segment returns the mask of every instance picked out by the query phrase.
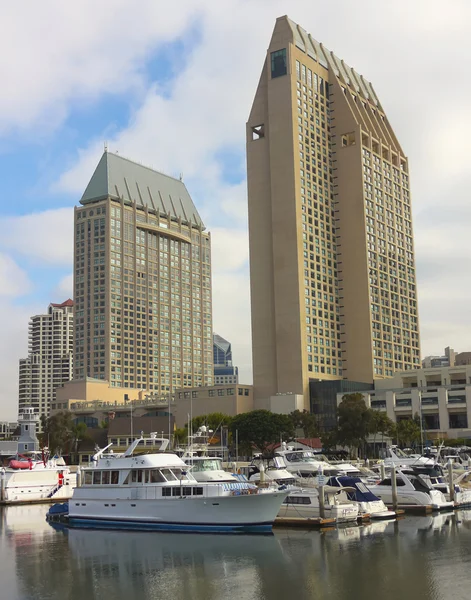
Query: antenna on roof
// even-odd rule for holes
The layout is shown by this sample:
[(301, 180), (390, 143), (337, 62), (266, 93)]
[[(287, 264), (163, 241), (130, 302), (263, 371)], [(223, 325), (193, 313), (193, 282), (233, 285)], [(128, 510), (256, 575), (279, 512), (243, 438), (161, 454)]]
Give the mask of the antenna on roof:
[(107, 152), (108, 150), (108, 146), (107, 141), (104, 141), (104, 152)]
[(182, 181), (183, 181), (183, 173), (180, 173), (180, 175), (179, 180)]

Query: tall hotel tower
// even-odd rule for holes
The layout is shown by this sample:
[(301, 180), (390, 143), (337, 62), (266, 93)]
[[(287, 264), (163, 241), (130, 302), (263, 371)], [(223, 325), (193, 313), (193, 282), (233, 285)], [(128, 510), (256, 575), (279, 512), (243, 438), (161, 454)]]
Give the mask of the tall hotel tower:
[(285, 16), (277, 19), (247, 125), (247, 152), (254, 386), (256, 401), (281, 393), (302, 394), (308, 407), (309, 380), (348, 380), (352, 382), (371, 382), (376, 378), (391, 377), (394, 371), (419, 367), (420, 350), (408, 162), (371, 84)]
[(60, 304), (50, 303), (46, 314), (32, 316), (29, 325), (29, 348), (28, 357), (19, 361), (19, 408), (21, 414), (25, 407), (32, 407), (37, 414), (47, 416), (55, 397), (55, 393), (57, 388), (72, 379), (73, 365), (73, 336), (74, 326), (73, 301), (69, 299)]
[(74, 379), (94, 378), (108, 380), (111, 386), (147, 390), (155, 394), (166, 394), (179, 387), (213, 385), (213, 360), (210, 238), (183, 182), (167, 176), (115, 154), (105, 151), (75, 211), (74, 285), (75, 295), (75, 348)]

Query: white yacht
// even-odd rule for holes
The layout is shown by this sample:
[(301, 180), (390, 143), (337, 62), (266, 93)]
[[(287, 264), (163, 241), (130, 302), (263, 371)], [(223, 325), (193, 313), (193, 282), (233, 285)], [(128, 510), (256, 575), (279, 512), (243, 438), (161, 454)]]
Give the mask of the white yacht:
[[(278, 517), (291, 518), (320, 518), (319, 493), (319, 488), (289, 488), (289, 494), (284, 500), (278, 513)], [(359, 508), (357, 504), (351, 502), (348, 498), (344, 489), (330, 486), (324, 486), (324, 496), (325, 518), (334, 519), (339, 523), (356, 521), (359, 515)]]
[[(432, 466), (417, 466), (413, 467), (414, 472), (427, 475), (430, 477), (430, 481), (433, 487), (443, 493), (448, 501), (451, 499), (450, 488), (450, 484), (447, 472), (439, 463)], [(471, 490), (465, 488), (460, 485), (460, 481), (470, 473), (466, 471), (453, 480), (452, 484), (454, 487), (454, 501), (461, 506), (467, 506), (471, 505)]]
[(124, 454), (104, 454), (105, 449), (94, 455), (93, 466), (83, 469), (81, 485), (75, 489), (68, 510), (69, 524), (74, 527), (141, 529), (206, 532), (239, 532), (270, 531), (273, 522), (287, 493), (276, 489), (260, 489), (248, 482), (198, 482), (182, 459), (174, 454), (148, 454), (132, 455), (142, 438), (134, 442)]
[(292, 473), (287, 470), (285, 462), (281, 456), (277, 456), (263, 457), (259, 455), (254, 457), (248, 468), (248, 477), (249, 481), (258, 482), (264, 480), (269, 483), (291, 486), (296, 484), (296, 480)]
[(298, 474), (302, 477), (313, 477), (321, 472), (327, 476), (333, 476), (341, 474), (340, 470), (321, 459), (317, 459), (315, 454), (311, 451), (301, 450), (294, 450), (287, 446), (283, 441), (282, 449), (275, 452), (275, 455), (282, 457), (286, 464), (286, 468), (289, 472)]
[(195, 480), (199, 482), (231, 482), (238, 481), (241, 479), (236, 475), (224, 470), (222, 462), (222, 458), (210, 456), (195, 456), (193, 457), (185, 457), (184, 460)]
[(398, 448), (389, 447), (386, 451), (386, 455), (384, 461), (385, 466), (402, 466), (425, 465), (432, 465), (436, 462), (432, 457), (428, 457), (420, 455), (407, 455), (405, 452)]
[(383, 501), (371, 491), (359, 477), (353, 477), (344, 476), (340, 477), (331, 477), (327, 483), (329, 485), (341, 488), (349, 488), (347, 495), (349, 500), (358, 504), (360, 515), (368, 515), (372, 519), (391, 519), (396, 517), (396, 513), (388, 509)]
[[(431, 506), (433, 510), (444, 510), (454, 508), (454, 503), (447, 500), (442, 492), (433, 487), (429, 476), (424, 474), (420, 474), (411, 469), (396, 469), (397, 495), (399, 506)], [(377, 484), (370, 487), (371, 491), (388, 505), (393, 504), (392, 493), (392, 487), (391, 476), (388, 476)]]
[(48, 502), (56, 500), (66, 500), (70, 498), (76, 483), (76, 474), (72, 473), (62, 458), (48, 458), (47, 453), (37, 452), (30, 452), (16, 456), (10, 460), (8, 467), (0, 468), (0, 504), (18, 504), (28, 502)]

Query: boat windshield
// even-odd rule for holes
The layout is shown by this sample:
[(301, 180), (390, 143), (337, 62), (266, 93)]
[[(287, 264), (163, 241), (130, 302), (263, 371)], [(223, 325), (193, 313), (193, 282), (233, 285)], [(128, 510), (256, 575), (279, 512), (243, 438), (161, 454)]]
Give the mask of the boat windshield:
[(405, 458), (409, 458), (409, 457), (403, 450), (399, 448), (395, 448), (394, 451), (394, 452), (398, 457)]
[(321, 461), (324, 462), (329, 463), (329, 461), (327, 457), (325, 455), (321, 454), (315, 454), (314, 456), (315, 460)]
[(193, 468), (192, 467), (192, 472), (213, 471), (223, 470), (222, 469), (221, 461), (218, 459), (205, 459), (203, 460), (198, 460), (191, 463)]
[(290, 462), (296, 462), (311, 463), (317, 461), (312, 452), (306, 452), (300, 451), (298, 452), (293, 452), (285, 455), (286, 459)]

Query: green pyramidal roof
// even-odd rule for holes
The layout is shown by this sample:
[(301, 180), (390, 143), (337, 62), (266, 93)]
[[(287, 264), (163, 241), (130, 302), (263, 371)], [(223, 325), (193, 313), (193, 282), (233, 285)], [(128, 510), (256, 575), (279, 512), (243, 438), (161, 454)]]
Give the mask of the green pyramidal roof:
[(83, 205), (110, 197), (118, 200), (123, 199), (125, 203), (134, 203), (138, 206), (147, 207), (157, 213), (180, 219), (184, 222), (203, 227), (204, 225), (191, 198), (185, 185), (182, 181), (166, 175), (116, 154), (105, 151), (99, 162), (91, 179), (80, 201)]

